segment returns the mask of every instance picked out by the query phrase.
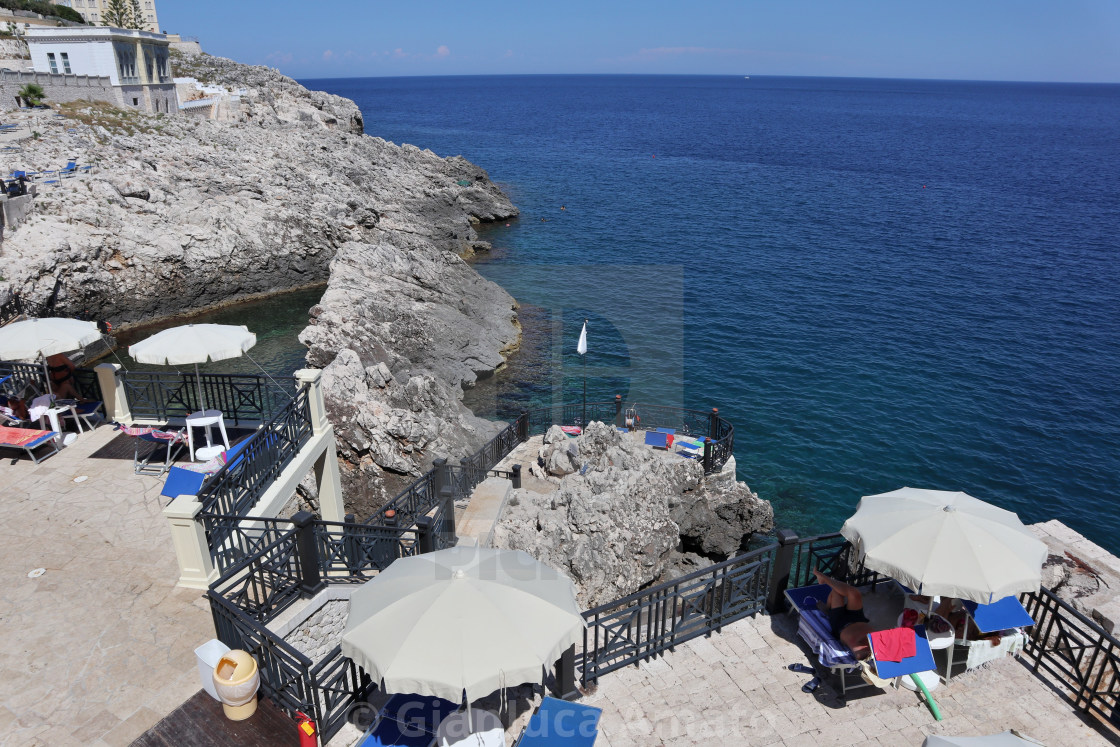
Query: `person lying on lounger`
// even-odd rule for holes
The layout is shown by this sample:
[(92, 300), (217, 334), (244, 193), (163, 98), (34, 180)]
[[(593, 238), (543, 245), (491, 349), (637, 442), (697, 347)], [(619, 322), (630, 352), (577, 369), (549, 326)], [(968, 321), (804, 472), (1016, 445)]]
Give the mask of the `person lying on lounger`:
[(867, 658), (871, 653), (867, 636), (874, 631), (863, 611), (863, 600), (859, 590), (850, 585), (827, 576), (814, 569), (813, 573), (818, 583), (827, 585), (831, 588), (826, 603), (827, 610), (833, 633), (859, 659)]

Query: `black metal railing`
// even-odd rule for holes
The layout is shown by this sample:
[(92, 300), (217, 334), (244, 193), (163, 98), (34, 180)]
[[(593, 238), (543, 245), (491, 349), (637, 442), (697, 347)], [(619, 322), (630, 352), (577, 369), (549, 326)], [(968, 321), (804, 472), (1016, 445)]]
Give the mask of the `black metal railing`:
[(435, 506), (439, 499), (440, 487), (436, 468), (433, 468), (419, 477), (386, 504), (372, 517), (368, 521), (375, 524), (384, 524), (389, 511), (395, 512), (397, 523), (406, 526), (414, 524), (417, 518), (426, 514)]
[(870, 585), (874, 588), (883, 578), (877, 573), (866, 569), (862, 563), (853, 563), (851, 559), (852, 546), (839, 532), (797, 539), (788, 588), (797, 588), (817, 583), (811, 571), (815, 569), (825, 574), (856, 586)]
[(516, 448), (521, 442), (518, 433), (517, 421), (506, 427), (493, 438), (471, 456), (461, 460), (459, 466), (468, 469), (473, 469), (484, 473), (497, 464)]
[(280, 534), (274, 541), (262, 547), (255, 553), (230, 566), (226, 571), (209, 589), (252, 619), (263, 625), (268, 623), (300, 597), (303, 580), (301, 561), (298, 549), (298, 528)]
[(755, 614), (765, 608), (771, 573), (771, 563), (776, 544), (737, 557), (708, 568), (597, 607), (584, 613), (587, 624), (582, 651), (579, 655), (579, 676), (584, 685), (592, 684), (601, 676), (617, 669), (658, 656), (691, 639), (720, 630), (724, 625)]
[(368, 675), (350, 659), (342, 655), (340, 644), (331, 651), (309, 672), (315, 703), (315, 716), (324, 744), (345, 725), (355, 706), (363, 701), (377, 686)]
[(26, 394), (29, 390), (40, 393), (47, 392), (46, 375), (41, 364), (14, 362), (1, 362), (0, 367), (0, 378), (11, 376), (3, 385), (3, 391), (16, 395)]
[(9, 298), (0, 305), (0, 326), (3, 326), (19, 318), (25, 314), (21, 297), (17, 294), (11, 294)]
[(1064, 694), (1075, 708), (1099, 718), (1114, 736), (1120, 728), (1120, 641), (1093, 620), (1075, 609), (1048, 589), (1043, 586), (1039, 592), (1022, 595), (1021, 600), (1035, 623), (1029, 630), (1024, 648), (1027, 665), (1037, 674), (1041, 673)]
[(530, 410), (523, 413), (521, 417), (526, 418), (526, 429), (523, 435), (525, 438), (543, 434), (554, 425), (582, 427), (591, 422), (612, 423), (621, 427), (625, 424), (620, 419), (621, 411), (617, 402), (588, 402), (585, 407), (582, 402), (565, 404), (552, 407)]
[[(257, 503), (271, 484), (295, 457), (312, 435), (312, 428), (307, 386), (301, 386), (294, 397), (283, 406), (276, 415), (251, 437), (251, 441), (229, 462), (207, 481), (197, 497), (205, 512), (229, 516), (245, 516)], [(221, 544), (226, 538), (219, 534), (211, 538), (211, 548)]]
[(203, 512), (197, 519), (202, 523), (213, 562), (220, 575), (224, 574), (231, 568), (247, 558), (260, 554), (264, 548), (276, 542), (283, 535), (291, 531), (294, 526), (290, 519), (276, 518), (249, 518), (242, 515), (224, 515)]
[(431, 551), (454, 543), (454, 525), (442, 526), (438, 517), (420, 517), (418, 528), (325, 522), (303, 512), (288, 520), (265, 520), (213, 516), (205, 517), (214, 526), (227, 524), (228, 546), (252, 553), (227, 567), (208, 592), (218, 638), (231, 647), (246, 649), (259, 660), (262, 691), (290, 713), (300, 712), (312, 714), (326, 743), (345, 723), (354, 706), (364, 700), (374, 686), (368, 677), (336, 647), (316, 665), (266, 626), (299, 599), (312, 596), (329, 583), (362, 583), (400, 557)]
[(249, 374), (207, 374), (122, 371), (120, 375), (133, 419), (166, 422), (184, 418), (191, 413), (206, 409), (221, 410), (227, 423), (239, 424), (244, 421), (259, 422), (272, 418), (296, 393), (296, 382), (291, 378), (273, 379), (269, 377)]
[[(0, 362), (0, 379), (11, 374), (12, 378), (3, 386), (5, 391), (18, 394), (24, 392), (30, 388), (40, 393), (48, 392), (46, 376), (42, 364), (14, 362)], [(78, 367), (74, 372), (74, 385), (81, 397), (92, 400), (103, 401), (102, 392), (96, 371)]]
[(316, 521), (314, 526), (319, 560), (322, 576), (332, 583), (362, 583), (388, 567), (396, 559), (418, 554), (420, 531), (413, 526), (357, 524)]
[(273, 632), (243, 613), (237, 606), (212, 589), (208, 593), (218, 639), (231, 648), (245, 650), (256, 660), (260, 677), (260, 690), (277, 705), (291, 714), (298, 712), (314, 713), (318, 724), (320, 715), (316, 712), (315, 684), (310, 673), (312, 661)]

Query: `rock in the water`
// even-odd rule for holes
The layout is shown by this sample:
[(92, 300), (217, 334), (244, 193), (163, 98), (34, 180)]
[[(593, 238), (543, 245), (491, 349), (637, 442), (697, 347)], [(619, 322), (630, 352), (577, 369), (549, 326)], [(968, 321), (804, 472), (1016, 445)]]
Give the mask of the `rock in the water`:
[[(538, 456), (537, 470), (559, 480), (558, 489), (547, 495), (526, 489), (516, 491), (494, 533), (494, 546), (527, 551), (536, 558), (569, 574), (576, 584), (581, 603), (589, 607), (621, 597), (662, 578), (688, 563), (704, 565), (704, 558), (683, 559), (677, 551), (682, 542), (681, 529), (673, 517), (674, 510), (690, 512), (690, 531), (702, 534), (701, 519), (722, 522), (725, 515), (734, 522), (729, 529), (717, 528), (717, 540), (709, 543), (713, 556), (730, 547), (726, 555), (734, 554), (744, 534), (771, 529), (772, 517), (769, 506), (743, 486), (733, 488), (720, 479), (720, 485), (708, 488), (699, 462), (655, 451), (609, 425), (593, 421), (579, 438), (571, 438), (555, 427), (547, 433)], [(726, 538), (739, 531), (734, 543)]]
[(774, 527), (773, 509), (770, 502), (761, 500), (746, 484), (735, 480), (735, 459), (731, 456), (721, 472), (707, 476), (697, 488), (678, 497), (670, 497), (670, 514), (678, 525), (684, 546), (706, 556), (730, 557), (738, 552), (745, 536), (758, 531), (768, 531)]

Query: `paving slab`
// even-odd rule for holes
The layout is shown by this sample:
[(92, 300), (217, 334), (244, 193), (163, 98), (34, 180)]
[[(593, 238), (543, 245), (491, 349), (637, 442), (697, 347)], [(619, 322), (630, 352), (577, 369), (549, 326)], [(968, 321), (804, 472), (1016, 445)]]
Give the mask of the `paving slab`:
[[(1090, 726), (1058, 694), (1016, 659), (1003, 659), (955, 677), (950, 685), (934, 690), (945, 720), (937, 723), (913, 691), (893, 688), (843, 700), (828, 681), (810, 695), (799, 688), (811, 675), (788, 672), (786, 664), (806, 661), (806, 651), (796, 639), (796, 625), (784, 615), (761, 615), (728, 625), (719, 633), (683, 644), (660, 659), (624, 670), (631, 675), (607, 674), (580, 702), (603, 708), (601, 735), (611, 744), (671, 745), (682, 744), (733, 745), (799, 744), (827, 745), (880, 744), (919, 746), (927, 734), (974, 736), (1016, 729), (1050, 746), (1088, 747), (1112, 744), (1103, 734)], [(722, 649), (720, 637), (735, 651), (734, 641), (762, 640), (772, 655), (745, 654), (740, 657), (712, 661), (711, 651)], [(663, 689), (659, 683), (673, 674), (683, 683), (729, 680), (738, 688), (710, 687), (688, 692), (683, 702), (678, 696), (689, 684)], [(638, 710), (627, 704), (635, 702), (642, 704)]]
[[(0, 466), (4, 474), (1, 501), (7, 517), (0, 527), (0, 579), (7, 593), (0, 600), (0, 637), (4, 642), (0, 665), (0, 745), (129, 743), (199, 688), (193, 649), (214, 636), (212, 617), (200, 591), (177, 588), (178, 567), (159, 497), (162, 479), (133, 475), (131, 460), (93, 459), (89, 456), (119, 434), (104, 424), (37, 466), (25, 458), (12, 465), (6, 458)], [(35, 578), (27, 575), (40, 567), (45, 570)]]

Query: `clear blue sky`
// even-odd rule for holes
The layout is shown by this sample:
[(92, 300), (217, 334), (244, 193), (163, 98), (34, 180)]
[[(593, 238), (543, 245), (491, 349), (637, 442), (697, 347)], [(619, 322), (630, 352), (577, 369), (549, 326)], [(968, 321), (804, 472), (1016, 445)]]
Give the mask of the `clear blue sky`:
[(790, 75), (1094, 82), (1120, 82), (1120, 0), (941, 0), (935, 3), (906, 0), (691, 0), (568, 0), (564, 2), (485, 0), (462, 1), (386, 0), (156, 0), (161, 25), (165, 30), (199, 37), (205, 51), (251, 64), (266, 64), (296, 78), (473, 74), (608, 73)]

